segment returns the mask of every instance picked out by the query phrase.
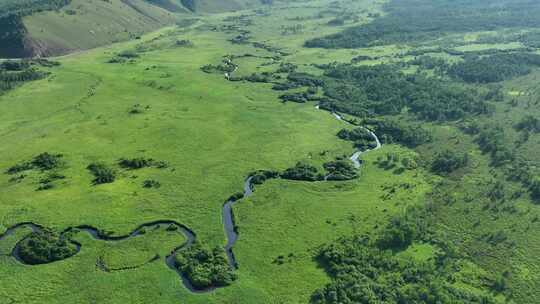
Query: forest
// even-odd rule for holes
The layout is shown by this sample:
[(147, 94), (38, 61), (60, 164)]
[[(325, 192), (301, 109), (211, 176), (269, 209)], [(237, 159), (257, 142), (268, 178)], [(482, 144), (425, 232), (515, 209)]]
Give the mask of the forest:
[(445, 34), (493, 30), (504, 28), (539, 27), (540, 21), (536, 17), (540, 12), (540, 4), (535, 1), (526, 0), (522, 1), (486, 0), (488, 1), (448, 0), (435, 1), (427, 0), (395, 0), (389, 2), (385, 8), (387, 14), (365, 25), (349, 28), (339, 33), (320, 38), (309, 40), (305, 43), (305, 47), (340, 48), (355, 48), (400, 43), (418, 43), (439, 38)]
[(51, 10), (55, 10), (67, 5), (72, 1), (70, 0), (5, 0), (0, 3), (0, 19), (13, 15), (21, 17), (37, 12)]
[[(311, 88), (306, 93), (283, 94), (281, 98), (288, 101), (303, 102), (310, 100), (319, 100), (320, 107), (328, 110), (346, 113), (360, 117), (372, 117), (376, 115), (397, 115), (406, 107), (419, 118), (428, 121), (441, 121), (456, 120), (475, 115), (488, 114), (493, 110), (487, 101), (491, 96), (483, 95), (477, 90), (454, 81), (440, 79), (420, 74), (408, 75), (401, 72), (398, 66), (384, 64), (373, 66), (355, 66), (348, 64), (331, 64), (318, 66), (324, 70), (324, 77), (317, 77), (305, 74), (290, 73), (285, 84), (290, 88), (307, 86), (310, 88), (322, 87), (324, 91), (324, 98), (313, 97)], [(283, 85), (279, 85), (277, 89), (281, 90)]]
[(0, 95), (6, 92), (25, 82), (37, 80), (45, 78), (50, 75), (50, 72), (41, 70), (40, 67), (53, 67), (58, 65), (60, 63), (43, 59), (38, 59), (34, 60), (28, 60), (20, 61), (8, 60), (0, 63)]
[[(372, 304), (379, 303), (424, 303), (428, 304), (445, 303), (473, 303), (486, 304), (497, 303), (492, 293), (488, 292), (480, 294), (455, 286), (453, 277), (460, 261), (460, 257), (450, 243), (438, 238), (430, 228), (432, 224), (426, 218), (429, 212), (420, 208), (412, 208), (404, 215), (393, 219), (378, 235), (358, 235), (347, 238), (343, 238), (322, 247), (319, 251), (317, 259), (333, 279), (333, 282), (318, 290), (312, 295), (311, 303), (323, 304), (352, 303)], [(415, 241), (426, 240), (440, 249), (434, 256), (426, 260), (405, 259), (399, 255), (414, 243)], [(499, 281), (493, 280), (493, 285), (489, 287), (496, 292), (505, 288), (496, 284)]]

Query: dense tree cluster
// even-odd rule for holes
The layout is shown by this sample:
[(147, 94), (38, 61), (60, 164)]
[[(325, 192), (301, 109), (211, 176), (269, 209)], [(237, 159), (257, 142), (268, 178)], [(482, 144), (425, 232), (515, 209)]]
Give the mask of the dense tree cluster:
[(448, 68), (448, 74), (454, 77), (459, 78), (467, 82), (478, 83), (483, 83), (498, 82), (520, 76), (530, 73), (532, 67), (536, 67), (540, 66), (540, 55), (529, 53), (510, 53), (506, 54), (499, 54), (481, 57), (477, 56), (466, 56), (463, 61), (453, 65)]
[(315, 97), (307, 92), (299, 92), (295, 93), (289, 93), (280, 95), (279, 98), (284, 102), (288, 102), (305, 103), (311, 100), (315, 100), (319, 99)]
[(332, 161), (322, 164), (327, 173), (326, 180), (332, 180), (339, 181), (350, 180), (354, 179), (358, 177), (358, 173), (357, 171), (349, 160), (335, 160), (337, 161)]
[(325, 177), (321, 174), (317, 168), (311, 165), (302, 162), (298, 162), (294, 167), (286, 169), (281, 175), (282, 178), (291, 180), (314, 181), (321, 180)]
[(43, 11), (54, 10), (61, 8), (69, 4), (72, 0), (3, 0), (0, 4), (0, 18), (8, 16), (15, 15), (20, 17)]
[(445, 150), (436, 154), (431, 164), (431, 171), (432, 171), (438, 174), (448, 174), (454, 171), (467, 165), (468, 161), (468, 154), (456, 151)]
[(398, 258), (390, 251), (383, 250), (371, 244), (367, 238), (359, 237), (355, 237), (348, 239), (342, 239), (325, 247), (320, 251), (319, 258), (333, 278), (333, 282), (318, 290), (312, 296), (311, 303), (318, 304), (351, 304), (355, 303), (366, 304), (422, 303), (426, 304), (449, 303), (476, 303), (481, 304), (496, 303), (492, 297), (486, 294), (480, 295), (455, 286), (452, 277), (453, 270), (450, 266), (438, 265), (432, 261), (420, 262), (413, 259), (406, 260)]
[(220, 287), (229, 285), (238, 278), (229, 265), (225, 253), (222, 248), (217, 247), (211, 250), (205, 247), (199, 243), (195, 243), (190, 247), (178, 253), (175, 258), (175, 266), (182, 272), (195, 288), (200, 289), (204, 289), (214, 287)]
[(250, 174), (251, 178), (251, 182), (258, 185), (263, 184), (266, 180), (279, 177), (279, 172), (275, 171), (264, 170), (260, 170), (254, 172)]
[(59, 64), (56, 62), (50, 61), (43, 59), (37, 60), (8, 60), (0, 63), (0, 94), (13, 88), (22, 83), (42, 79), (48, 76), (50, 73), (38, 70), (35, 66), (45, 66), (49, 67), (57, 65)]
[(427, 120), (454, 120), (463, 118), (468, 115), (488, 114), (491, 109), (484, 96), (474, 90), (457, 83), (426, 76), (421, 74), (407, 75), (399, 71), (399, 67), (391, 65), (363, 66), (354, 66), (343, 64), (333, 64), (325, 67), (325, 75), (327, 79), (324, 83), (324, 92), (326, 97), (320, 103), (321, 107), (358, 116), (369, 116), (375, 114), (391, 115), (400, 113), (406, 107), (420, 118)]
[(384, 143), (399, 143), (410, 147), (414, 147), (431, 141), (432, 137), (431, 132), (419, 124), (387, 118), (389, 119), (368, 119), (365, 121), (374, 131), (378, 135), (380, 140)]
[(512, 162), (515, 158), (514, 152), (509, 148), (505, 141), (504, 129), (499, 126), (485, 125), (479, 132), (476, 138), (476, 141), (482, 151), (490, 154), (493, 165), (498, 166)]
[(353, 27), (329, 36), (310, 40), (304, 44), (308, 47), (337, 48), (357, 48), (378, 45), (424, 41), (436, 39), (445, 34), (493, 30), (504, 27), (509, 28), (536, 27), (540, 26), (540, 20), (536, 17), (540, 12), (540, 4), (536, 1), (474, 0), (443, 0), (439, 1), (425, 0), (392, 0), (385, 7), (387, 14), (367, 24)]
[[(333, 161), (330, 161), (323, 164), (324, 172), (322, 172), (315, 166), (303, 162), (299, 162), (293, 167), (285, 170), (278, 176), (284, 179), (304, 181), (313, 181), (332, 180), (341, 181), (354, 179), (358, 177), (358, 173), (352, 164), (350, 160), (340, 158)], [(263, 181), (268, 178), (265, 175), (257, 179)], [(268, 171), (270, 175), (273, 172)], [(275, 175), (271, 175), (272, 179)]]
[(45, 230), (43, 231), (37, 231), (32, 233), (18, 244), (17, 249), (17, 254), (25, 263), (33, 265), (49, 263), (60, 260), (65, 259), (74, 255), (78, 252), (78, 246), (63, 236), (50, 231)]
[(341, 139), (354, 142), (354, 146), (358, 149), (362, 151), (375, 148), (377, 145), (375, 139), (367, 129), (363, 128), (356, 128), (351, 130), (345, 129), (340, 130), (337, 135)]
[(540, 120), (534, 116), (532, 115), (525, 115), (515, 126), (515, 128), (519, 131), (526, 131), (530, 132), (539, 133), (540, 131)]
[(256, 83), (271, 83), (273, 82), (275, 77), (273, 73), (267, 72), (264, 72), (260, 73), (253, 73), (247, 76), (239, 77), (232, 76), (228, 78), (231, 81), (246, 81)]
[[(455, 283), (458, 259), (455, 247), (445, 239), (439, 238), (432, 229), (432, 218), (426, 207), (409, 208), (405, 214), (394, 218), (382, 229), (378, 235), (366, 236), (357, 235), (340, 239), (320, 248), (317, 259), (327, 271), (333, 280), (323, 288), (319, 289), (312, 295), (311, 304), (385, 304), (416, 303), (427, 304), (450, 303), (472, 303), (485, 304), (498, 303), (487, 289), (478, 289), (476, 293)], [(431, 259), (421, 260), (400, 257), (399, 253), (418, 241), (428, 242), (438, 248)]]

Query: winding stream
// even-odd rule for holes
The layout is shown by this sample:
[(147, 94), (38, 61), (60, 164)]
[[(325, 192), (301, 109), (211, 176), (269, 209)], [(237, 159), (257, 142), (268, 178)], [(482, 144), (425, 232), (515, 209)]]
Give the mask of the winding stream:
[[(194, 293), (203, 293), (212, 291), (216, 289), (214, 286), (206, 289), (197, 289), (191, 283), (175, 266), (175, 256), (182, 250), (190, 247), (196, 241), (196, 235), (191, 229), (184, 225), (172, 220), (158, 220), (142, 224), (126, 235), (121, 235), (117, 236), (103, 233), (100, 229), (87, 225), (83, 225), (67, 228), (60, 233), (60, 237), (63, 238), (69, 235), (81, 233), (86, 233), (96, 240), (111, 242), (127, 240), (131, 238), (142, 236), (149, 229), (160, 229), (167, 225), (167, 229), (172, 229), (181, 233), (186, 237), (186, 241), (170, 251), (165, 257), (165, 262), (168, 267), (179, 275), (185, 287), (190, 291)], [(238, 265), (233, 252), (233, 248), (238, 239), (239, 235), (235, 224), (233, 206), (241, 200), (241, 199), (249, 197), (253, 194), (254, 188), (252, 181), (252, 176), (248, 176), (245, 180), (243, 194), (242, 198), (238, 199), (230, 199), (224, 203), (222, 210), (222, 219), (224, 232), (227, 238), (227, 242), (224, 248), (228, 259), (229, 264), (232, 269), (237, 269)], [(47, 228), (31, 222), (24, 222), (12, 226), (0, 235), (0, 241), (11, 235), (20, 229), (25, 229), (29, 228), (32, 232), (41, 232)], [(362, 154), (381, 148), (381, 144), (376, 134), (366, 128), (376, 142), (376, 147), (370, 150), (362, 151), (357, 151), (349, 158), (357, 169), (361, 168), (361, 163), (359, 159)], [(11, 253), (12, 257), (22, 264), (28, 265), (19, 255), (20, 244), (30, 235), (30, 233), (17, 242)], [(98, 259), (96, 265), (100, 270), (108, 272), (113, 271), (107, 267)], [(352, 123), (343, 118), (339, 113), (329, 111), (333, 116), (340, 121), (352, 124)], [(136, 266), (123, 268), (123, 270), (134, 269), (145, 265), (150, 262), (160, 259), (160, 257), (156, 256), (146, 263)], [(76, 246), (77, 250), (74, 255), (80, 252), (82, 245), (76, 241), (70, 239), (70, 242)], [(315, 109), (320, 109), (318, 105)]]

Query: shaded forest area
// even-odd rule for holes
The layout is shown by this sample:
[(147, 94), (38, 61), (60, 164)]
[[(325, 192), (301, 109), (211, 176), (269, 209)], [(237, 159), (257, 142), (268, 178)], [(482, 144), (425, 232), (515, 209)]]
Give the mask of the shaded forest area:
[(501, 28), (511, 28), (540, 27), (540, 21), (537, 17), (540, 13), (540, 2), (531, 0), (521, 0), (511, 1), (497, 0), (475, 1), (463, 0), (444, 0), (440, 1), (424, 0), (393, 0), (384, 7), (387, 14), (374, 20), (370, 24), (353, 27), (336, 34), (325, 37), (312, 39), (305, 43), (305, 47), (340, 48), (355, 48), (398, 43), (416, 43), (436, 39), (445, 34), (495, 30)]
[(0, 95), (14, 88), (22, 83), (42, 79), (49, 75), (49, 73), (38, 69), (38, 67), (51, 67), (59, 65), (59, 63), (42, 59), (38, 59), (34, 60), (29, 60), (15, 61), (15, 60), (0, 62)]

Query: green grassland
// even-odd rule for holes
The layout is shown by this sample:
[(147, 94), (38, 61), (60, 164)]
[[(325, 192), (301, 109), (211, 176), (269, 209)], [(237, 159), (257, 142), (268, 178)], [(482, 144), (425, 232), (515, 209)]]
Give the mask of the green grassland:
[[(201, 66), (221, 63), (225, 55), (252, 55), (236, 59), (234, 77), (274, 71), (284, 62), (296, 64), (298, 71), (320, 76), (325, 72), (312, 64), (347, 63), (359, 56), (370, 57), (353, 65), (403, 64), (402, 71), (412, 74), (421, 68), (407, 64), (418, 58), (409, 51), (428, 50), (424, 54), (451, 63), (466, 61), (464, 53), (500, 50), (520, 50), (524, 43), (505, 32), (505, 39), (487, 39), (484, 30), (444, 34), (417, 44), (405, 42), (348, 49), (304, 48), (305, 42), (370, 22), (384, 10), (380, 1), (320, 0), (279, 3), (260, 10), (199, 16), (197, 22), (185, 27), (167, 27), (138, 39), (57, 58), (61, 66), (40, 69), (51, 72), (48, 78), (28, 82), (0, 96), (0, 156), (0, 172), (45, 152), (63, 154), (61, 166), (54, 171), (66, 177), (53, 182), (52, 190), (36, 191), (47, 172), (30, 169), (21, 180), (5, 173), (0, 174), (0, 233), (16, 223), (31, 221), (59, 231), (85, 223), (122, 236), (144, 222), (172, 219), (192, 229), (200, 241), (213, 247), (226, 244), (220, 209), (230, 195), (241, 191), (245, 177), (256, 169), (283, 170), (301, 160), (318, 166), (354, 151), (351, 143), (337, 138), (337, 132), (351, 126), (316, 108), (316, 102), (282, 103), (270, 83), (225, 80), (224, 73), (204, 73)], [(314, 292), (333, 280), (315, 258), (321, 247), (340, 238), (382, 232), (391, 218), (407, 213), (410, 206), (429, 206), (435, 238), (451, 241), (459, 255), (452, 286), (481, 296), (491, 292), (499, 303), (537, 303), (540, 271), (537, 265), (540, 237), (536, 230), (540, 210), (522, 183), (505, 178), (506, 166), (493, 166), (492, 157), (478, 146), (478, 135), (462, 131), (465, 122), (496, 123), (504, 130), (503, 144), (512, 148), (518, 158), (524, 158), (535, 173), (538, 156), (539, 134), (531, 131), (527, 140), (515, 144), (521, 133), (513, 127), (527, 114), (537, 116), (538, 71), (535, 67), (530, 73), (501, 82), (502, 101), (491, 102), (493, 113), (448, 121), (421, 122), (432, 133), (433, 140), (412, 148), (393, 143), (363, 155), (359, 179), (341, 182), (329, 181), (306, 182), (277, 179), (256, 186), (254, 195), (238, 202), (233, 209), (240, 238), (233, 249), (239, 265), (238, 278), (231, 286), (196, 295), (185, 288), (178, 274), (167, 267), (162, 258), (186, 239), (178, 233), (158, 230), (121, 242), (98, 241), (82, 233), (74, 238), (83, 245), (78, 255), (58, 262), (36, 266), (24, 266), (10, 256), (11, 249), (28, 232), (20, 230), (0, 242), (0, 303), (308, 303)], [(69, 49), (87, 48), (116, 40), (130, 34), (119, 30), (110, 41), (110, 31), (124, 27), (102, 12), (112, 5), (111, 16), (130, 16), (117, 2), (112, 4), (72, 1), (77, 13), (92, 15), (92, 23), (77, 22), (78, 15), (46, 13), (25, 20), (40, 39), (70, 40)], [(430, 172), (431, 162), (444, 150), (468, 152), (468, 164), (448, 174)], [(428, 240), (418, 240), (396, 255), (398, 260), (433, 261), (443, 248)], [(98, 161), (116, 170), (116, 180), (111, 184), (93, 185), (87, 166)], [(380, 165), (380, 159), (390, 154), (418, 158), (419, 167), (408, 170), (393, 170)], [(117, 163), (121, 158), (145, 157), (168, 163), (165, 168), (122, 169)], [(240, 30), (249, 31), (249, 43), (230, 43)], [(503, 291), (493, 289), (493, 279), (507, 272)], [(129, 33), (163, 24), (142, 20)], [(490, 199), (497, 181), (504, 183), (502, 198)], [(345, 16), (344, 11), (357, 17), (347, 17), (343, 26), (328, 25), (331, 20)], [(416, 120), (415, 114), (404, 111), (394, 116), (404, 121)], [(161, 188), (143, 188), (144, 180), (157, 180)], [(111, 268), (134, 268), (108, 272), (98, 268), (101, 261)], [(136, 53), (121, 63), (109, 63), (110, 59)], [(93, 40), (76, 34), (91, 29), (95, 31)], [(162, 9), (152, 8), (159, 18), (170, 18)], [(498, 242), (493, 235), (502, 230), (505, 240)], [(57, 31), (38, 30), (55, 23)], [(472, 84), (484, 91), (491, 85)], [(428, 75), (440, 75), (439, 71), (428, 69)], [(190, 40), (189, 47), (177, 42)], [(157, 254), (161, 259), (149, 262)]]

